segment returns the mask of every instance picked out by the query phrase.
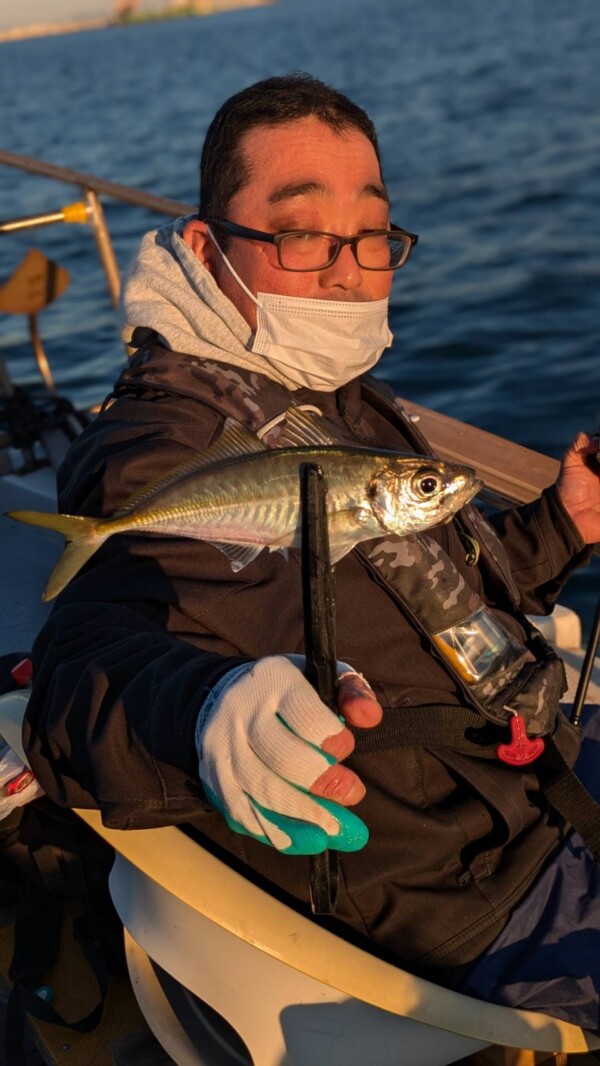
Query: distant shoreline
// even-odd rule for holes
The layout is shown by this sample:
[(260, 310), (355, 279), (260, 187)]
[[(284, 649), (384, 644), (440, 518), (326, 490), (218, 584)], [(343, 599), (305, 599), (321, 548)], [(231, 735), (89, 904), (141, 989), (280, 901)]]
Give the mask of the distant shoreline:
[(108, 19), (95, 19), (93, 20), (77, 20), (66, 22), (47, 24), (40, 23), (21, 27), (14, 27), (7, 30), (0, 30), (0, 43), (38, 37), (57, 35), (85, 31), (95, 29), (106, 28), (110, 23)]
[(134, 17), (127, 21), (119, 22), (109, 18), (83, 19), (52, 23), (40, 23), (0, 30), (0, 43), (102, 29), (114, 26), (127, 26), (143, 24), (153, 21), (168, 20), (181, 17), (201, 17), (226, 11), (243, 8), (269, 6), (277, 2), (274, 0), (208, 0), (203, 9), (193, 12), (167, 10)]

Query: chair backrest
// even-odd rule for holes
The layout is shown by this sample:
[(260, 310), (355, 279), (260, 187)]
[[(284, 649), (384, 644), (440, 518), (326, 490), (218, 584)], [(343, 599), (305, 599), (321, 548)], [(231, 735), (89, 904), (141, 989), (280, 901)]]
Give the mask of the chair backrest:
[[(365, 1004), (450, 1032), (493, 1044), (543, 1051), (583, 1052), (600, 1048), (600, 1038), (568, 1023), (540, 1013), (511, 1009), (475, 1000), (416, 977), (337, 936), (277, 900), (226, 865), (176, 827), (125, 831), (110, 829), (103, 825), (98, 810), (78, 810), (77, 814), (147, 879), (236, 938), (294, 969)], [(16, 750), (23, 753), (20, 729), (26, 706), (26, 693), (18, 692), (0, 698), (0, 733)], [(210, 966), (210, 959), (204, 958), (202, 966)]]
[(372, 1006), (448, 1031), (492, 1043), (535, 1050), (580, 1052), (600, 1047), (600, 1039), (570, 1024), (539, 1013), (511, 1009), (475, 1000), (414, 976), (349, 943), (275, 899), (226, 865), (174, 826), (151, 830), (110, 830), (103, 826), (98, 811), (77, 811), (105, 840), (153, 881), (216, 924), (295, 969)]

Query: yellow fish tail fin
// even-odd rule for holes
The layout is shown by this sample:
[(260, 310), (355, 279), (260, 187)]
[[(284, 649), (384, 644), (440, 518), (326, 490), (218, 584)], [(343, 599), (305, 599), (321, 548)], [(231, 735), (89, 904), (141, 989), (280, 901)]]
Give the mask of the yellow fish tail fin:
[(51, 573), (42, 597), (43, 601), (49, 601), (58, 595), (68, 583), (72, 579), (107, 538), (103, 536), (96, 536), (93, 542), (86, 540), (74, 540), (68, 543), (58, 562)]
[(95, 535), (97, 528), (100, 524), (99, 520), (87, 517), (23, 510), (5, 512), (7, 516), (23, 523), (53, 530), (62, 533), (68, 541), (76, 540), (87, 535)]
[(102, 521), (95, 518), (30, 511), (13, 511), (7, 513), (8, 517), (24, 523), (50, 529), (63, 534), (68, 542), (67, 546), (51, 574), (42, 597), (44, 601), (52, 600), (61, 591), (102, 544), (110, 534), (101, 532)]

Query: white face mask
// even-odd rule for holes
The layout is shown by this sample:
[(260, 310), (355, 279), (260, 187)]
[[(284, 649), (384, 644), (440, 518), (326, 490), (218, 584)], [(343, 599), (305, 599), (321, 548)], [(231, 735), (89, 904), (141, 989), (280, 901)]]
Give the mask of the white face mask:
[(294, 385), (320, 391), (332, 391), (372, 368), (378, 361), (383, 351), (392, 344), (393, 336), (388, 327), (388, 299), (361, 302), (303, 298), (259, 292), (255, 298), (230, 264), (209, 229), (209, 233), (229, 271), (243, 290), (258, 308), (257, 327), (251, 351), (259, 355)]

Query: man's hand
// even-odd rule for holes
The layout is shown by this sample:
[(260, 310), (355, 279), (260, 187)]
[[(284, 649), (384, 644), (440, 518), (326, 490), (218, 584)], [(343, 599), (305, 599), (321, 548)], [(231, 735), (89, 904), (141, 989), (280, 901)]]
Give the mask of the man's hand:
[(598, 435), (593, 436), (585, 433), (580, 433), (563, 458), (559, 475), (556, 485), (562, 503), (586, 544), (592, 544), (600, 541), (600, 441)]
[[(331, 766), (315, 781), (310, 790), (313, 794), (336, 802), (346, 806), (351, 806), (359, 802), (365, 796), (365, 787), (355, 773), (340, 764), (342, 760), (348, 757), (354, 749), (354, 737), (348, 728), (343, 728), (321, 743), (322, 749), (337, 760), (336, 764)], [(341, 674), (338, 683), (337, 706), (340, 715), (354, 727), (369, 728), (380, 723), (382, 716), (382, 709), (369, 685), (363, 677), (357, 673), (352, 671)]]
[[(345, 808), (359, 802), (366, 792), (358, 776), (339, 762), (350, 754), (354, 746), (353, 736), (338, 716), (324, 705), (297, 666), (284, 656), (274, 656), (237, 668), (221, 679), (206, 702), (198, 724), (196, 739), (199, 756), (199, 774), (208, 798), (234, 831), (244, 833), (289, 854), (316, 854), (328, 848), (344, 851), (359, 850), (367, 842), (368, 832), (363, 822)], [(351, 725), (366, 727), (378, 724), (383, 712), (367, 683), (356, 673), (342, 666), (337, 707)]]

